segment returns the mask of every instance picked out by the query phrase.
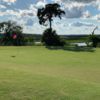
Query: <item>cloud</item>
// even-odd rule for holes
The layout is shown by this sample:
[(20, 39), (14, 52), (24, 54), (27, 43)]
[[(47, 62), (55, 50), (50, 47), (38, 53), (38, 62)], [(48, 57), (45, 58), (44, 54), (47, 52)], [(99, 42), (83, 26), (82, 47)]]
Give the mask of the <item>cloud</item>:
[(6, 6), (9, 6), (15, 3), (17, 0), (1, 0), (0, 3)]
[(0, 11), (0, 16), (4, 16), (8, 15), (12, 16), (11, 15), (19, 17), (18, 16), (20, 15), (19, 12), (17, 12), (13, 10), (7, 10), (4, 12), (5, 11)]
[[(18, 22), (24, 28), (24, 32), (33, 33), (31, 32), (40, 33), (41, 31), (41, 34), (46, 27), (44, 26), (40, 26), (38, 22), (37, 15), (37, 9), (45, 6), (45, 4), (53, 2), (58, 2), (61, 6), (61, 7), (66, 13), (65, 17), (64, 15), (62, 19), (63, 20), (59, 20), (59, 18), (54, 18), (53, 23), (53, 28), (57, 30), (58, 33), (74, 33), (80, 32), (81, 34), (81, 28), (79, 27), (82, 27), (83, 32), (88, 30), (84, 30), (87, 28), (88, 29), (92, 28), (95, 24), (99, 26), (100, 24), (99, 25), (100, 18), (100, 14), (96, 13), (100, 10), (100, 0), (0, 0), (0, 21), (5, 20), (12, 20)], [(92, 10), (93, 8), (93, 12)], [(93, 20), (94, 19), (96, 20)]]
[(74, 22), (69, 25), (71, 26), (80, 27), (85, 26), (86, 27), (90, 27), (95, 26), (95, 25), (91, 23), (79, 22)]
[(94, 4), (94, 6), (96, 6), (100, 12), (100, 0), (97, 0)]
[[(52, 0), (52, 2), (59, 2), (61, 5), (61, 7), (64, 11), (65, 9), (66, 14), (66, 18), (81, 18), (79, 17), (90, 18), (88, 17), (92, 16), (90, 12), (91, 11), (85, 11), (85, 7), (87, 6), (87, 3), (92, 3), (93, 1), (98, 1), (99, 3), (99, 0)], [(28, 16), (26, 15), (32, 16), (36, 16), (37, 14), (37, 9), (46, 6), (44, 5), (48, 3), (48, 0), (37, 0), (33, 1), (36, 2), (32, 4), (32, 2), (30, 5), (30, 1), (26, 0), (24, 4), (25, 4), (25, 6), (21, 5), (21, 4), (17, 6), (17, 8), (13, 5), (11, 6), (7, 6), (7, 5), (5, 6), (4, 4), (5, 7), (12, 10), (17, 9), (18, 9), (22, 10), (19, 14), (21, 13), (22, 16)], [(10, 3), (12, 3), (16, 2), (18, 4), (22, 2), (20, 1), (19, 3), (19, 0), (18, 1), (16, 0), (2, 0), (2, 1)], [(23, 8), (21, 7), (19, 6), (23, 6)], [(97, 2), (95, 3), (99, 4)], [(27, 9), (25, 7), (26, 5)]]
[[(88, 3), (94, 2), (98, 0), (70, 0), (74, 2), (76, 1), (77, 2)], [(66, 0), (64, 0), (64, 1), (65, 1)]]
[(36, 5), (35, 6), (36, 8), (40, 8), (45, 7), (46, 1), (38, 1)]
[(98, 20), (100, 20), (100, 14), (98, 14), (94, 16), (91, 18)]
[(68, 3), (63, 5), (64, 9), (66, 13), (66, 17), (69, 18), (78, 18), (82, 16), (84, 11), (84, 5), (80, 3), (74, 2), (70, 3)]
[(33, 19), (28, 19), (26, 23), (27, 26), (33, 26), (34, 22)]
[(4, 5), (0, 5), (0, 9), (5, 9), (7, 7)]
[(99, 10), (100, 8), (100, 0), (52, 0), (52, 2), (54, 2), (58, 3), (62, 6), (66, 13), (66, 17), (69, 18), (78, 18), (82, 17), (87, 18), (91, 17), (93, 13), (91, 15), (91, 10), (89, 11), (85, 8), (90, 7), (94, 7), (94, 5), (96, 9), (96, 6)]
[(90, 18), (91, 17), (91, 13), (87, 10), (88, 11), (83, 12), (83, 16), (81, 17), (86, 18)]
[(12, 3), (16, 2), (16, 0), (2, 0), (3, 2)]
[(63, 2), (65, 3), (70, 2), (76, 2), (87, 3), (96, 2), (98, 0), (52, 0), (52, 1), (56, 2), (60, 2), (58, 3)]
[(5, 11), (0, 10), (0, 16), (10, 15), (10, 16), (23, 17), (29, 16), (33, 17), (37, 15), (37, 9), (32, 5), (30, 5), (30, 7), (26, 9), (22, 10), (24, 9), (10, 9), (9, 10), (6, 6), (2, 5), (0, 5), (0, 9), (1, 8), (7, 8), (7, 9), (5, 9)]
[(19, 13), (20, 17), (32, 16), (36, 16), (36, 12), (33, 11), (29, 9), (25, 10), (19, 10)]
[(63, 9), (64, 11), (65, 9), (66, 14), (66, 18), (79, 18), (85, 16), (83, 17), (88, 17), (89, 15), (89, 11), (88, 14), (86, 11), (85, 13), (85, 8), (87, 5), (88, 4), (84, 4), (83, 1), (79, 2), (81, 0), (51, 0), (54, 2), (60, 3), (60, 4)]

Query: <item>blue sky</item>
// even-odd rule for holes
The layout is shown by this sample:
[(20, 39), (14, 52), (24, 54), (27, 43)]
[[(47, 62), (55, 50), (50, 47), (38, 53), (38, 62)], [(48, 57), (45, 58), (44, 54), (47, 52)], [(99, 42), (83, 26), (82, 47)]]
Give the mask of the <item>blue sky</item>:
[(91, 31), (96, 27), (94, 26), (98, 26), (98, 28), (95, 32), (95, 34), (100, 34), (100, 0), (0, 0), (0, 22), (5, 21), (11, 20), (15, 21), (19, 24), (23, 26), (23, 32), (26, 33), (38, 34), (42, 34), (43, 30), (44, 30), (49, 27), (47, 26), (43, 26), (39, 25), (38, 20), (36, 14), (37, 16), (37, 9), (45, 6), (45, 4), (50, 3), (59, 3), (61, 5), (61, 9), (63, 9), (66, 13), (65, 17), (64, 15), (61, 21), (59, 18), (54, 18), (53, 24), (53, 28), (56, 29), (58, 34), (91, 34)]

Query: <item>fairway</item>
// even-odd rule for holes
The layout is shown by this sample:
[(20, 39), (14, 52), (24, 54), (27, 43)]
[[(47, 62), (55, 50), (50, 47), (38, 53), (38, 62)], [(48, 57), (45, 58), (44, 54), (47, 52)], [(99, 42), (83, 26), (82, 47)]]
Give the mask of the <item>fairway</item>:
[(11, 46), (7, 47), (0, 47), (0, 100), (100, 100), (100, 49), (98, 48), (94, 50), (94, 52), (79, 51), (81, 52), (74, 51), (69, 51), (60, 49), (56, 50), (51, 50), (46, 48), (42, 46), (29, 46), (23, 47), (25, 46), (19, 47), (14, 47)]

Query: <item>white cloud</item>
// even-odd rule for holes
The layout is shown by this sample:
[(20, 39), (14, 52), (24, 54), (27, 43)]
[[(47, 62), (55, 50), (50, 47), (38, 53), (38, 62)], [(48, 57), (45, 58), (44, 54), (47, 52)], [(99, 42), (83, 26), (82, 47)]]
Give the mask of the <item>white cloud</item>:
[(89, 3), (99, 1), (97, 0), (53, 0), (51, 1), (58, 2), (65, 2), (63, 3), (72, 2), (78, 2), (81, 3), (79, 2), (84, 3)]
[(74, 22), (69, 25), (71, 26), (80, 27), (85, 26), (86, 27), (90, 27), (95, 26), (95, 25), (91, 23), (79, 22)]
[(100, 20), (100, 14), (98, 14), (94, 16), (91, 18), (98, 20)]
[(82, 3), (72, 2), (73, 3), (68, 3), (64, 4), (64, 8), (66, 13), (66, 17), (69, 18), (77, 18), (82, 16), (83, 14), (84, 9), (84, 5)]
[(12, 10), (7, 10), (4, 12), (5, 11), (0, 11), (0, 16), (4, 16), (7, 15), (20, 17), (20, 13), (16, 11)]
[(12, 3), (16, 2), (16, 0), (2, 0), (3, 2)]
[[(10, 16), (23, 17), (29, 16), (33, 17), (37, 15), (37, 10), (34, 6), (30, 5), (31, 6), (27, 9), (23, 10), (20, 9), (14, 10), (13, 9), (9, 10), (6, 9), (5, 11), (0, 10), (0, 16), (10, 15)], [(7, 8), (5, 6), (1, 5), (0, 4), (0, 8)]]
[(31, 10), (19, 10), (19, 13), (20, 17), (33, 16), (36, 14), (37, 13), (35, 13)]
[(35, 6), (36, 8), (40, 8), (45, 7), (46, 1), (38, 1), (36, 5)]
[(98, 0), (94, 3), (95, 5), (98, 9), (99, 11), (100, 9), (100, 0)]
[(7, 3), (4, 5), (9, 5), (13, 4), (18, 0), (1, 0), (0, 2)]
[(0, 5), (1, 10), (2, 9), (5, 9), (7, 7), (3, 5)]
[(90, 18), (91, 17), (91, 13), (87, 10), (88, 11), (83, 12), (83, 16), (81, 17), (86, 18)]
[[(100, 0), (52, 0), (53, 3), (54, 2), (58, 2), (61, 6), (62, 9), (65, 10), (66, 14), (66, 17), (62, 18), (61, 22), (59, 19), (55, 18), (54, 19), (53, 24), (53, 28), (57, 30), (57, 33), (62, 34), (64, 34), (69, 33), (67, 34), (74, 33), (80, 33), (80, 34), (85, 31), (86, 32), (88, 33), (86, 29), (94, 27), (94, 23), (95, 24), (99, 26), (100, 14), (95, 15), (93, 16), (90, 10), (84, 8), (91, 6), (94, 6), (97, 10), (97, 7), (99, 11), (100, 9)], [(21, 5), (21, 0), (19, 0), (16, 2), (17, 0), (0, 0), (0, 15), (3, 19), (3, 15), (5, 18), (5, 20), (12, 20), (18, 22), (18, 24), (22, 25), (23, 28), (25, 33), (42, 33), (48, 26), (47, 27), (39, 25), (38, 20), (36, 14), (37, 16), (37, 9), (46, 6), (44, 5), (48, 3), (48, 0), (39, 0), (33, 0), (31, 4), (27, 2), (30, 2), (30, 0), (25, 0), (25, 4), (25, 6), (23, 2), (24, 0), (22, 0), (22, 6)], [(95, 19), (96, 20), (91, 19), (91, 17)], [(51, 1), (51, 0), (49, 0), (49, 4)], [(17, 5), (18, 2), (19, 5)], [(34, 2), (34, 1), (35, 1), (35, 5)], [(13, 5), (8, 5), (11, 4)], [(14, 2), (15, 4), (13, 4)], [(67, 17), (67, 21), (66, 19)], [(4, 2), (1, 2), (2, 1)], [(90, 20), (92, 21), (89, 21)]]
[(66, 13), (66, 17), (69, 18), (81, 18), (79, 17), (88, 18), (92, 16), (92, 15), (88, 10), (87, 12), (85, 8), (88, 6), (93, 6), (98, 7), (99, 11), (100, 9), (100, 0), (51, 0), (54, 2), (61, 4), (61, 5), (65, 11)]

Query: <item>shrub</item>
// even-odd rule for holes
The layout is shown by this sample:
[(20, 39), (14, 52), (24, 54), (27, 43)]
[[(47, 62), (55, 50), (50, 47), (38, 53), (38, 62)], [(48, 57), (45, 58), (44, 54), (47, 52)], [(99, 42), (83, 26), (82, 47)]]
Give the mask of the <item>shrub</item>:
[(90, 37), (89, 38), (92, 43), (92, 46), (96, 48), (99, 42), (100, 42), (100, 38), (99, 38), (95, 35), (90, 35)]
[(60, 38), (56, 33), (56, 31), (49, 28), (45, 30), (42, 37), (42, 42), (47, 46), (64, 46), (65, 42), (62, 40)]

